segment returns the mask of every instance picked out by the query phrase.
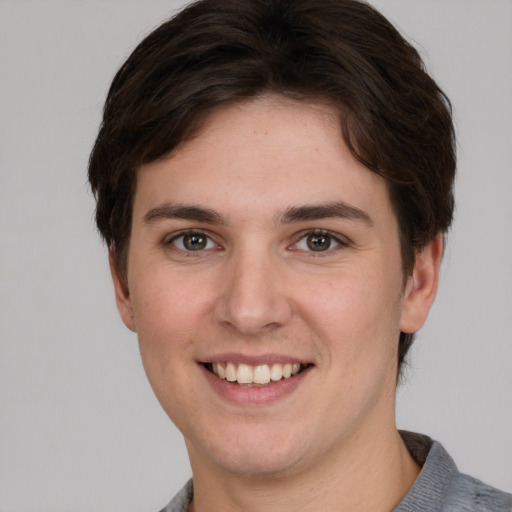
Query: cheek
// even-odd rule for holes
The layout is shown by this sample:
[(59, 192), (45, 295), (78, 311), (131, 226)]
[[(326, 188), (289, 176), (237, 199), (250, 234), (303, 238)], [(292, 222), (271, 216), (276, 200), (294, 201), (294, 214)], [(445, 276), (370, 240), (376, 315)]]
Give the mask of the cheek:
[(204, 292), (206, 287), (200, 285), (197, 279), (184, 279), (172, 272), (165, 266), (155, 269), (147, 268), (133, 278), (134, 287), (130, 287), (131, 299), (138, 330), (146, 333), (151, 330), (166, 332), (178, 332), (192, 328), (195, 319), (205, 302)]
[(179, 372), (181, 367), (178, 363), (181, 358), (192, 350), (197, 330), (202, 324), (200, 320), (204, 315), (204, 298), (197, 296), (197, 283), (178, 282), (164, 273), (154, 273), (146, 272), (135, 281), (137, 285), (131, 290), (131, 297), (134, 314), (134, 319), (138, 337), (142, 359), (150, 380), (162, 376), (172, 368), (174, 372)]
[(343, 276), (315, 288), (315, 293), (311, 295), (311, 287), (305, 287), (303, 291), (304, 300), (303, 305), (304, 316), (309, 324), (313, 326), (319, 340), (328, 340), (330, 350), (337, 354), (344, 366), (355, 368), (353, 359), (364, 359), (368, 361), (388, 360), (394, 357), (398, 345), (400, 310), (400, 278), (391, 280), (389, 274), (377, 271), (365, 272), (361, 268), (360, 271)]
[[(180, 429), (182, 418), (181, 411), (188, 410), (187, 403), (188, 393), (193, 393), (193, 383), (189, 376), (196, 370), (194, 354), (198, 330), (204, 327), (204, 303), (194, 292), (198, 284), (188, 286), (182, 281), (177, 285), (175, 280), (165, 275), (151, 274), (147, 273), (137, 281), (137, 285), (132, 291), (132, 301), (141, 357), (145, 372), (156, 397), (170, 418)], [(199, 300), (193, 300), (194, 295)]]

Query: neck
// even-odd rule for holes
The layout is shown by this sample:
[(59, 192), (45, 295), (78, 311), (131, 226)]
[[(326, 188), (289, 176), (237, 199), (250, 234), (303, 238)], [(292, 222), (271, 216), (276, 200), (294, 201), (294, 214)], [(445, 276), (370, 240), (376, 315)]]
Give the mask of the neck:
[(343, 444), (345, 448), (325, 454), (307, 471), (291, 471), (285, 474), (258, 476), (244, 476), (228, 474), (203, 463), (196, 466), (191, 452), (194, 483), (194, 498), (190, 512), (204, 512), (208, 510), (222, 510), (226, 512), (244, 511), (253, 512), (264, 510), (270, 512), (310, 512), (321, 510), (335, 510), (345, 512), (391, 512), (409, 490), (419, 473), (420, 468), (410, 455), (393, 423), (389, 428), (379, 428), (377, 432), (358, 432), (358, 435)]

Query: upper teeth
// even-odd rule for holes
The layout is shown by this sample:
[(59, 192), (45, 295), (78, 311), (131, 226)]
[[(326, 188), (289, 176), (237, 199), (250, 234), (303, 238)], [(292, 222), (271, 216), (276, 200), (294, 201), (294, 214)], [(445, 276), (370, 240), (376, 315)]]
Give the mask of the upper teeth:
[(272, 364), (265, 364), (254, 366), (243, 364), (239, 364), (237, 368), (236, 363), (229, 362), (225, 363), (211, 363), (213, 373), (223, 379), (233, 382), (237, 381), (240, 384), (266, 384), (272, 381), (278, 381), (283, 378), (288, 378), (298, 373), (301, 367), (300, 363)]

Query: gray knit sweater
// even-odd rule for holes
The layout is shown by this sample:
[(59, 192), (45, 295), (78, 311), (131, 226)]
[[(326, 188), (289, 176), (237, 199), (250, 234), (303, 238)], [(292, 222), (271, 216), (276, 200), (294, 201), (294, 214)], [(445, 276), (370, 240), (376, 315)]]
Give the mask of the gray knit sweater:
[[(459, 472), (454, 462), (439, 442), (433, 441), (428, 437), (407, 432), (401, 432), (402, 437), (411, 454), (422, 467), (421, 473), (412, 487), (393, 512), (512, 512), (512, 494), (505, 493), (487, 485), (478, 480)], [(193, 496), (193, 485), (191, 479), (161, 512), (187, 512)]]

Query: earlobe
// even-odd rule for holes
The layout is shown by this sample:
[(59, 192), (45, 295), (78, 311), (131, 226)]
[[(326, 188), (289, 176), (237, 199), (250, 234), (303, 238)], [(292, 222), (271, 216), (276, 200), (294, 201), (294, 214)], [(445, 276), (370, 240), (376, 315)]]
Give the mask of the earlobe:
[(113, 250), (109, 250), (109, 264), (114, 287), (116, 304), (121, 317), (125, 325), (134, 332), (136, 331), (132, 306), (127, 286), (121, 277), (118, 270)]
[(413, 333), (419, 330), (425, 322), (436, 295), (438, 286), (440, 267), (444, 248), (443, 243), (443, 234), (438, 234), (436, 238), (416, 254), (416, 260), (412, 274), (409, 278), (404, 293), (402, 311), (400, 321), (400, 331), (407, 333)]

